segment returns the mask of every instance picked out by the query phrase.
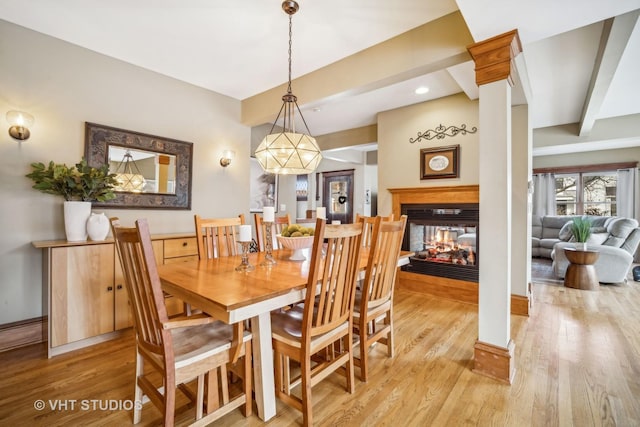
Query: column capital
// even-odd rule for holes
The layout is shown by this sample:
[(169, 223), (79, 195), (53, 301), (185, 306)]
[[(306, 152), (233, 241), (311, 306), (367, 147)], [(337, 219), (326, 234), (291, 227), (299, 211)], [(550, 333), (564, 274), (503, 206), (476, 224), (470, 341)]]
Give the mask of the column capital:
[(517, 29), (516, 29), (474, 44), (467, 47), (468, 52), (470, 53), (475, 63), (476, 79), (478, 86), (497, 81), (507, 79), (513, 87), (513, 83), (512, 72), (515, 68), (512, 62), (522, 49)]

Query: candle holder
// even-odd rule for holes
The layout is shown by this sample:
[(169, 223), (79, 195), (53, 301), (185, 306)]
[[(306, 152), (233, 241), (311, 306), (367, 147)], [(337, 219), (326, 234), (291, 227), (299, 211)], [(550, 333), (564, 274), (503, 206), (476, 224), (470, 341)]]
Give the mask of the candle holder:
[(242, 247), (241, 264), (234, 269), (239, 272), (248, 272), (252, 271), (256, 268), (249, 263), (248, 256), (250, 244), (252, 242), (244, 241), (238, 243), (240, 243)]
[(265, 229), (266, 240), (265, 243), (265, 250), (266, 252), (264, 261), (259, 265), (268, 267), (275, 265), (276, 261), (272, 254), (273, 247), (272, 232), (272, 228), (273, 222), (263, 222)]

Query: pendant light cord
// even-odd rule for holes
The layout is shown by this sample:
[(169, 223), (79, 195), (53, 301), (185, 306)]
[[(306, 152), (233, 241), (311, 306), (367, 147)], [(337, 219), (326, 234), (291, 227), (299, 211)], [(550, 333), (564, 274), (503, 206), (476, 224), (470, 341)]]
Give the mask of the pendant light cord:
[(293, 15), (289, 14), (289, 34), (288, 57), (288, 87), (287, 91), (289, 95), (292, 93), (291, 85), (292, 79), (292, 16)]

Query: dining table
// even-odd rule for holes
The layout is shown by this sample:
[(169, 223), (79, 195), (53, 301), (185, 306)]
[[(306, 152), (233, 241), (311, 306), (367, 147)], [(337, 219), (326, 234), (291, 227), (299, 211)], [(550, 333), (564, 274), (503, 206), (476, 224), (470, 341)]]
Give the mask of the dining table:
[[(199, 260), (161, 265), (158, 269), (163, 291), (178, 298), (215, 318), (230, 324), (249, 320), (253, 342), (252, 348), (254, 376), (254, 391), (258, 415), (264, 422), (276, 415), (276, 405), (270, 312), (304, 300), (310, 263), (310, 253), (307, 249), (305, 261), (295, 261), (288, 259), (294, 252), (289, 249), (280, 249), (272, 252), (276, 263), (269, 266), (262, 266), (266, 252), (248, 253), (248, 262), (255, 268), (250, 271), (236, 271), (236, 267), (241, 263), (241, 255)], [(368, 260), (368, 248), (362, 248), (359, 266), (364, 273)], [(398, 266), (408, 264), (413, 252), (402, 251), (398, 260)]]

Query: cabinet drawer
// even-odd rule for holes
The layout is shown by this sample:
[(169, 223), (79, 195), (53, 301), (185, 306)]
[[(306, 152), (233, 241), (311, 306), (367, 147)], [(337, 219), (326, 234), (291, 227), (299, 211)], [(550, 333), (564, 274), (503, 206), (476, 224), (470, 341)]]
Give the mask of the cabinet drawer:
[(194, 236), (193, 238), (169, 239), (164, 240), (164, 259), (171, 258), (189, 256), (198, 255), (197, 240)]
[(179, 262), (196, 261), (199, 259), (198, 255), (192, 255), (188, 256), (171, 258), (165, 258), (164, 260), (164, 264), (177, 263)]

